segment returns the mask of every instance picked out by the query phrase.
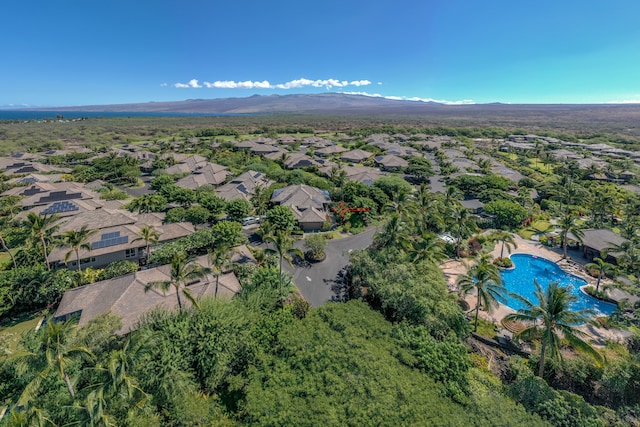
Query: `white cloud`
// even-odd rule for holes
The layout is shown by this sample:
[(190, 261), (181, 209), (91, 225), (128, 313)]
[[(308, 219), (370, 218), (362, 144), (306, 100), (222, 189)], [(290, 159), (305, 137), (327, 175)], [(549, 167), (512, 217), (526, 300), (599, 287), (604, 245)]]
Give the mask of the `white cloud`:
[(201, 88), (203, 87), (199, 84), (199, 80), (195, 79), (191, 79), (188, 83), (175, 83), (173, 86), (176, 88)]
[(387, 96), (379, 94), (372, 94), (365, 92), (342, 92), (346, 94), (369, 96), (372, 97), (377, 97), (392, 100), (399, 100), (419, 102), (434, 102), (442, 104), (451, 105), (472, 105), (477, 103), (472, 100), (458, 100), (456, 101), (440, 100), (429, 98), (412, 97), (398, 96)]
[(311, 87), (331, 89), (335, 87), (340, 88), (351, 86), (358, 87), (372, 85), (371, 81), (365, 79), (352, 81), (332, 79), (313, 80), (301, 78), (282, 83), (272, 84), (266, 80), (262, 81), (237, 81), (227, 80), (210, 82), (206, 81), (200, 86), (198, 79), (193, 79), (187, 83), (175, 83), (172, 87), (179, 88), (203, 88), (201, 87), (220, 89), (293, 89), (307, 87)]
[(636, 99), (638, 100), (629, 100), (613, 101), (605, 102), (608, 104), (640, 104), (640, 99)]

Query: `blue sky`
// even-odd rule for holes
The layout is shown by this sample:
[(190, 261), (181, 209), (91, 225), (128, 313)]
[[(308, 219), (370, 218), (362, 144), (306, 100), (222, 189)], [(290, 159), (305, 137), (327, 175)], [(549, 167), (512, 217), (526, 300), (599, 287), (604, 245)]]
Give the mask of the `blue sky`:
[(634, 0), (585, 1), (421, 0), (272, 1), (138, 0), (81, 1), (5, 0), (0, 15), (0, 33), (3, 42), (0, 71), (0, 106), (57, 106), (103, 104), (297, 93), (344, 92), (454, 103), (594, 103), (640, 101), (640, 1)]

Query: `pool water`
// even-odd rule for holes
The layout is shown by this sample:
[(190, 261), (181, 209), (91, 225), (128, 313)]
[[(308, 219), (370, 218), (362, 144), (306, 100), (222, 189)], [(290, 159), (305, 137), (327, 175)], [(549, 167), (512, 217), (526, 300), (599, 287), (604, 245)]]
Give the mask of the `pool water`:
[[(571, 294), (575, 295), (578, 299), (569, 306), (574, 311), (590, 308), (594, 309), (599, 315), (611, 315), (615, 309), (616, 305), (598, 300), (581, 291), (580, 287), (588, 284), (585, 280), (565, 272), (556, 264), (546, 259), (526, 254), (515, 254), (511, 256), (515, 269), (501, 271), (503, 284), (509, 293), (515, 293), (522, 296), (534, 304), (538, 305), (538, 299), (534, 296), (535, 288), (534, 282), (535, 278), (545, 291), (549, 283), (556, 281), (562, 286), (568, 286)], [(516, 310), (525, 308), (524, 304), (515, 298), (508, 296), (502, 302)]]

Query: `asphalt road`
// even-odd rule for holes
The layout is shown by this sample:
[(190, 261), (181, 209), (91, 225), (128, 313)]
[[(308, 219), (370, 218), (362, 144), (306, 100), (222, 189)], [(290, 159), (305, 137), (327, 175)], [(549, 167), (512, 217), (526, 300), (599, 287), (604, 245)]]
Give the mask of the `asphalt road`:
[(295, 266), (293, 269), (289, 266), (285, 264), (287, 269), (292, 273), (294, 282), (303, 296), (309, 303), (313, 307), (319, 306), (330, 300), (337, 295), (332, 288), (333, 283), (338, 277), (340, 270), (346, 266), (349, 262), (349, 253), (354, 250), (363, 249), (369, 247), (373, 240), (373, 236), (377, 230), (374, 228), (365, 232), (352, 236), (328, 241), (325, 251), (327, 257), (324, 261), (304, 266)]

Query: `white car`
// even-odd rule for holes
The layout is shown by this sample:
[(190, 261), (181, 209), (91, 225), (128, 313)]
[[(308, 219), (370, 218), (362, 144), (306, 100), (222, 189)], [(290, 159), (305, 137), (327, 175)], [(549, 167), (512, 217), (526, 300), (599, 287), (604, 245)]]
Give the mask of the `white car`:
[(247, 217), (243, 218), (241, 222), (243, 226), (251, 225), (255, 224), (259, 224), (261, 220), (260, 221), (260, 217), (256, 217), (250, 216), (251, 217)]

